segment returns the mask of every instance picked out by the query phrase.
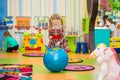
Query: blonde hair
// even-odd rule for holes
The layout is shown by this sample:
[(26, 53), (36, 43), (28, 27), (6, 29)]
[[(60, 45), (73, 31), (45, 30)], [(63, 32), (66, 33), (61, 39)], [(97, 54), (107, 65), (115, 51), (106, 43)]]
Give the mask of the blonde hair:
[(52, 23), (52, 19), (53, 20), (57, 19), (61, 21), (61, 25), (64, 26), (63, 23), (63, 21), (60, 15), (58, 14), (54, 14), (50, 17), (49, 22), (49, 31), (53, 25)]
[(4, 36), (11, 36), (12, 37), (9, 31), (5, 31), (4, 34)]

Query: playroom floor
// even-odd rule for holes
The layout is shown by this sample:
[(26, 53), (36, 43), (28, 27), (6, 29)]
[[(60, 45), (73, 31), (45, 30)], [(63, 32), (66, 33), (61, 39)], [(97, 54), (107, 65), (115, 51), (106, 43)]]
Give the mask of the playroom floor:
[(19, 53), (0, 53), (0, 64), (32, 64), (33, 66), (33, 80), (95, 80), (96, 77), (98, 73), (99, 67), (98, 63), (97, 65), (96, 59), (91, 59), (89, 55), (91, 54), (77, 54), (71, 53), (69, 54), (69, 58), (79, 58), (83, 60), (83, 62), (81, 63), (73, 63), (76, 64), (86, 65), (90, 65), (94, 67), (95, 67), (95, 69), (90, 71), (62, 71), (58, 73), (53, 73), (47, 70), (44, 65), (43, 62), (43, 57), (26, 57), (21, 55), (23, 54)]

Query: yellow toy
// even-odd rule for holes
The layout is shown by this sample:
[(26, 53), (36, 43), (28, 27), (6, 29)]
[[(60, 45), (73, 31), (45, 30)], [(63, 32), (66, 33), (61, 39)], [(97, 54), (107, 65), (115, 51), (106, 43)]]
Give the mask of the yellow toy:
[(22, 40), (23, 44), (24, 48), (25, 46), (25, 50), (41, 50), (41, 49), (44, 45), (43, 39), (43, 35), (40, 33), (35, 33), (25, 32), (23, 36), (24, 36), (23, 41)]
[(118, 37), (116, 38), (110, 38), (110, 47), (115, 48), (120, 48), (120, 38)]

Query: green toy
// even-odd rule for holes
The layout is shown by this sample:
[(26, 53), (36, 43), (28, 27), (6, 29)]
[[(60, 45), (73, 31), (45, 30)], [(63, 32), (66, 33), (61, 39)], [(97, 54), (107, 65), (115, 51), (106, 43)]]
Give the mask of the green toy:
[(20, 49), (20, 53), (24, 53), (25, 51), (25, 47), (23, 45)]
[(31, 35), (30, 32), (27, 32), (22, 35), (27, 37)]

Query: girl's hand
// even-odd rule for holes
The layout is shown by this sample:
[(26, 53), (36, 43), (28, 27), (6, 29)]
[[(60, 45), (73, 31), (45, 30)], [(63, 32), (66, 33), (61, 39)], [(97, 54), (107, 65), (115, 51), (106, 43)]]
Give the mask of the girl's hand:
[(51, 39), (54, 37), (50, 36), (48, 37)]
[(57, 47), (61, 46), (60, 45), (60, 41), (59, 41), (54, 45)]
[(109, 26), (110, 25), (106, 25), (107, 29)]

